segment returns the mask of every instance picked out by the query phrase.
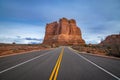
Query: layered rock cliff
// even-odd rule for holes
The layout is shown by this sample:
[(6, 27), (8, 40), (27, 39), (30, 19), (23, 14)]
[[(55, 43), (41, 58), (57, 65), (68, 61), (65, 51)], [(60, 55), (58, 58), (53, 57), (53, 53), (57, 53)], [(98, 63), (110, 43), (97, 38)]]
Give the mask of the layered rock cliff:
[(76, 21), (73, 19), (69, 20), (65, 18), (63, 18), (58, 21), (60, 22), (53, 22), (46, 25), (46, 30), (44, 39), (43, 44), (52, 45), (52, 44), (59, 45), (72, 45), (85, 44), (85, 42), (82, 38), (81, 30), (80, 30), (78, 26), (77, 28)]

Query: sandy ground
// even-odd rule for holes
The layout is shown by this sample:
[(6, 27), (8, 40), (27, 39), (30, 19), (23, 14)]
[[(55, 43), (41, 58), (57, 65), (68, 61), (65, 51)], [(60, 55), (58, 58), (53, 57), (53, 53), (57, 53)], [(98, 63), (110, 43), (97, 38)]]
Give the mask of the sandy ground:
[(44, 50), (49, 49), (51, 48), (49, 48), (39, 44), (35, 45), (25, 44), (0, 44), (0, 56), (3, 56), (1, 57), (6, 56), (13, 55), (20, 54), (32, 51)]

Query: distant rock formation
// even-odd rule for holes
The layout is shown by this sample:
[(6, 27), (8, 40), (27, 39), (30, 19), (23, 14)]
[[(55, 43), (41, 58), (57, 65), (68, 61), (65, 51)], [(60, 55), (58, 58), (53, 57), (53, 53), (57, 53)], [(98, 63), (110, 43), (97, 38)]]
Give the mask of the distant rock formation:
[(110, 45), (117, 44), (118, 45), (119, 44), (120, 46), (120, 34), (112, 34), (114, 35), (107, 36), (105, 40), (101, 41), (101, 43), (99, 44), (104, 45)]
[(73, 19), (69, 20), (65, 18), (63, 18), (58, 21), (60, 22), (53, 22), (46, 25), (46, 30), (44, 39), (43, 44), (52, 45), (52, 44), (59, 45), (72, 45), (85, 44), (85, 42), (82, 38), (81, 30), (80, 30), (78, 26), (77, 28), (76, 21)]
[(116, 34), (108, 36), (107, 35), (106, 39), (101, 42), (100, 45), (102, 45), (102, 46), (107, 48), (107, 53), (108, 51), (109, 55), (117, 56), (120, 57), (120, 34)]

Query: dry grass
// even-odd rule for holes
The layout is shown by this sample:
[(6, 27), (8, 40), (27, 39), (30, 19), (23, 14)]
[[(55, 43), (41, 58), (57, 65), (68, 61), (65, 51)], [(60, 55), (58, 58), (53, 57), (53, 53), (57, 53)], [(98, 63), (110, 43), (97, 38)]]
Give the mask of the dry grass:
[(96, 45), (82, 45), (80, 46), (72, 46), (72, 48), (77, 50), (81, 52), (85, 52), (94, 54), (107, 55), (107, 53), (106, 49)]
[(0, 44), (0, 56), (12, 54), (17, 53), (29, 51), (36, 50), (41, 50), (51, 48), (49, 47), (44, 45), (36, 44)]
[[(119, 47), (117, 45), (117, 47), (113, 45), (108, 45), (110, 46), (106, 45), (103, 46), (99, 45), (82, 45), (80, 46), (72, 46), (72, 48), (77, 50), (81, 52), (85, 52), (89, 53), (102, 55), (113, 56), (120, 57), (120, 44)], [(118, 49), (116, 48), (118, 47)]]

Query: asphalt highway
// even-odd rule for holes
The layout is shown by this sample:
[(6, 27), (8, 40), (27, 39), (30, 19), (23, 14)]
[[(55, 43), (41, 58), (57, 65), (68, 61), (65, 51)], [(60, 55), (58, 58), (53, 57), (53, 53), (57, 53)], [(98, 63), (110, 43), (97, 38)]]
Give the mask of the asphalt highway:
[(15, 55), (3, 57), (0, 58), (0, 80), (120, 80), (120, 59), (111, 58), (103, 57), (92, 55), (81, 53), (79, 53), (68, 47), (66, 47), (62, 46), (64, 47), (54, 48), (56, 49), (38, 51), (26, 53), (24, 54)]

